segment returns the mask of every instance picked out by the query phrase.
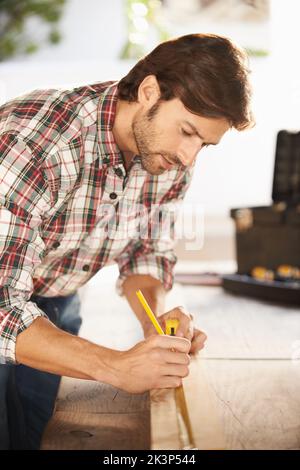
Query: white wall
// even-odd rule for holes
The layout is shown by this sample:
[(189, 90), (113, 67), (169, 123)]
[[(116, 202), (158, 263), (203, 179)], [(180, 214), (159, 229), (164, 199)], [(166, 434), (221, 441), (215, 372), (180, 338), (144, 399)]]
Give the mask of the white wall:
[[(59, 25), (59, 29), (63, 37), (63, 41), (54, 47), (50, 45), (42, 48), (32, 55), (26, 56), (25, 62), (81, 60), (109, 60), (117, 58), (124, 41), (124, 36), (126, 33), (125, 4), (124, 0), (66, 0), (63, 12)], [(42, 39), (44, 36), (45, 29), (41, 23), (37, 20), (30, 20), (28, 28), (32, 36)]]
[[(187, 198), (187, 202), (196, 202), (204, 205), (208, 214), (226, 214), (230, 207), (245, 205), (268, 204), (270, 201), (272, 180), (275, 138), (277, 130), (281, 128), (292, 128), (299, 129), (300, 81), (299, 61), (298, 57), (300, 4), (297, 0), (272, 0), (271, 53), (269, 57), (252, 59), (251, 63), (254, 92), (253, 103), (257, 124), (253, 130), (240, 133), (232, 132), (225, 136), (219, 147), (208, 149), (199, 154), (195, 177)], [(46, 47), (33, 56), (0, 64), (0, 101), (4, 101), (25, 91), (39, 87), (70, 85), (109, 79), (118, 79), (131, 67), (132, 63), (120, 62), (117, 58), (125, 39), (126, 23), (124, 17), (124, 2), (120, 0), (68, 0), (61, 26), (65, 40), (56, 47)]]
[(276, 134), (279, 129), (284, 128), (300, 130), (300, 63), (299, 58), (300, 30), (299, 26), (300, 10), (300, 2), (293, 0), (272, 0), (271, 5), (271, 54), (266, 58), (252, 58), (250, 63), (252, 71), (253, 94), (253, 106), (257, 123), (255, 128), (249, 131), (228, 134), (218, 148), (210, 148), (199, 154), (196, 176), (192, 185), (188, 199), (192, 201), (198, 200), (203, 203), (208, 212), (219, 213), (225, 213), (229, 207), (238, 207), (242, 205), (256, 205), (269, 204), (271, 199), (275, 142)]

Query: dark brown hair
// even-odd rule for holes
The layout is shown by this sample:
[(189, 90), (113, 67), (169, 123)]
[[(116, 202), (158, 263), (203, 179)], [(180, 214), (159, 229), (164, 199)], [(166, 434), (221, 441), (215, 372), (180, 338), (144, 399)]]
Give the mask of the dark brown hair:
[(176, 97), (180, 99), (186, 108), (192, 113), (211, 118), (226, 118), (232, 126), (240, 131), (254, 124), (249, 105), (251, 94), (251, 88), (248, 80), (247, 55), (227, 38), (211, 34), (190, 34), (171, 40), (162, 43), (135, 65), (126, 76), (122, 78), (118, 84), (118, 98), (128, 101), (136, 101), (139, 85), (147, 75), (155, 75), (160, 87), (161, 96), (159, 100), (169, 100)]

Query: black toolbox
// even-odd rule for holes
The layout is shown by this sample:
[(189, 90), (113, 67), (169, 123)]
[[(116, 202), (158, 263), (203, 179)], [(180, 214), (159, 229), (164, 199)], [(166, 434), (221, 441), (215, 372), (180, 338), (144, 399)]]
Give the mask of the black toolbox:
[[(236, 230), (236, 253), (238, 270), (236, 274), (223, 276), (223, 287), (232, 292), (243, 295), (248, 295), (273, 301), (277, 301), (300, 305), (300, 167), (300, 132), (293, 133), (281, 129), (277, 136), (273, 183), (272, 196), (273, 203), (269, 206), (231, 209), (231, 216), (235, 222)], [(257, 272), (258, 266), (261, 273), (263, 269), (272, 275), (268, 278), (261, 278), (253, 277), (253, 273)], [(283, 277), (278, 273), (287, 268), (296, 275)]]

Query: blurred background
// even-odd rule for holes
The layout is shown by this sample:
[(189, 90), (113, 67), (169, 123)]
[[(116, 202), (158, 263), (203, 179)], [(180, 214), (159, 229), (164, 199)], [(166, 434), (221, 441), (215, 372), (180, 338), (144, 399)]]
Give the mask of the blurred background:
[(109, 0), (0, 0), (0, 104), (14, 97), (36, 88), (57, 87), (71, 87), (79, 84), (118, 79), (125, 75), (137, 60), (163, 40), (187, 33), (208, 32), (227, 35), (248, 50), (253, 88), (253, 108), (257, 125), (251, 130), (239, 133), (235, 131), (228, 133), (217, 148), (208, 148), (199, 155), (194, 179), (186, 198), (186, 204), (197, 205), (202, 209), (204, 217), (204, 242), (202, 248), (196, 251), (189, 251), (184, 243), (179, 243), (177, 248), (180, 259), (219, 260), (234, 260), (234, 227), (229, 215), (229, 208), (271, 204), (271, 198), (276, 134), (279, 129), (299, 129), (300, 86), (300, 66), (298, 58), (300, 3), (294, 0), (181, 0)]

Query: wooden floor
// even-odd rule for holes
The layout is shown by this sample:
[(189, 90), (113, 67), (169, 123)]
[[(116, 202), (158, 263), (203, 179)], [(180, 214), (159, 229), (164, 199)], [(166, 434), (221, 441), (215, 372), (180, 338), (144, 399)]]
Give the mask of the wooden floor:
[[(195, 315), (196, 324), (208, 334), (207, 346), (200, 360), (216, 404), (216, 409), (228, 449), (300, 449), (300, 359), (300, 326), (300, 309), (281, 307), (253, 300), (231, 296), (218, 287), (188, 287), (176, 286), (168, 300), (169, 306), (185, 304), (189, 311)], [(108, 386), (92, 382), (63, 378), (55, 413), (45, 433), (42, 449), (150, 449), (150, 404), (148, 394), (134, 396)], [(118, 349), (127, 349), (142, 338), (141, 328), (124, 300), (114, 293), (115, 268), (95, 277), (84, 291), (82, 314), (84, 319), (81, 335), (101, 344)], [(194, 396), (194, 400), (206, 399), (200, 396)]]

